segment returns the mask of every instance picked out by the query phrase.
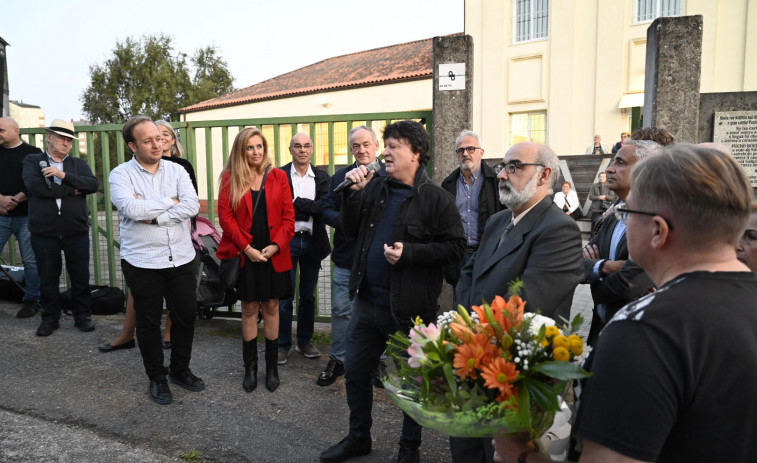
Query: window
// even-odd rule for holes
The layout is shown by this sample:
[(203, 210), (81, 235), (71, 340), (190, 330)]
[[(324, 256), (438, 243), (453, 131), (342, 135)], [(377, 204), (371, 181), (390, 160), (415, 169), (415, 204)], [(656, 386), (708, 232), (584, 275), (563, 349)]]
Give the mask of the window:
[(534, 142), (546, 144), (546, 111), (539, 111), (541, 112), (515, 113), (510, 115), (510, 139), (511, 145), (521, 142)]
[(548, 37), (548, 24), (549, 0), (515, 0), (515, 7), (514, 42), (525, 42)]
[(652, 21), (658, 17), (681, 16), (683, 13), (683, 0), (635, 0), (634, 19), (635, 23)]

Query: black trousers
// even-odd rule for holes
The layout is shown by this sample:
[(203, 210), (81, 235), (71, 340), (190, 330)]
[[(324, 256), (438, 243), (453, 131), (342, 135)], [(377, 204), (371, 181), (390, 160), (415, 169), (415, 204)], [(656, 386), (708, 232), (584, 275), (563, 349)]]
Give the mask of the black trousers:
[(180, 266), (160, 269), (150, 269), (136, 267), (123, 260), (121, 260), (123, 273), (134, 300), (134, 306), (136, 314), (136, 333), (138, 344), (147, 375), (151, 380), (165, 378), (167, 370), (164, 366), (164, 356), (162, 346), (161, 321), (164, 298), (170, 310), (171, 324), (171, 348), (170, 371), (178, 373), (188, 369), (190, 363), (196, 315), (196, 266), (194, 261)]

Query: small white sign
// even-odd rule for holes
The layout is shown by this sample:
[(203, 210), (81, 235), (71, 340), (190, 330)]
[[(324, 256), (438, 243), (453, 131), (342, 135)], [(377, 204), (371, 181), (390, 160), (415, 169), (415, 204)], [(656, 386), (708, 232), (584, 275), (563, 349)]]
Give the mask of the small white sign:
[(465, 63), (450, 63), (448, 64), (439, 64), (439, 91), (456, 90), (465, 90)]

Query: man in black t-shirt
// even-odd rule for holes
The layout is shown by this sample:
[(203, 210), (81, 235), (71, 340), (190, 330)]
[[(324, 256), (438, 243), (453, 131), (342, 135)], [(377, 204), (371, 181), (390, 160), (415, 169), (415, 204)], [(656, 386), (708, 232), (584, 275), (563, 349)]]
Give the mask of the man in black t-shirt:
[(23, 306), (17, 313), (18, 318), (28, 318), (34, 316), (39, 309), (40, 285), (36, 261), (31, 244), (31, 240), (28, 228), (28, 212), (27, 191), (22, 179), (23, 161), (28, 154), (40, 153), (41, 150), (22, 141), (19, 135), (19, 127), (16, 121), (9, 117), (0, 117), (0, 253), (11, 235), (15, 235), (18, 242), (24, 267), (25, 293), (23, 299)]
[[(751, 412), (757, 409), (757, 278), (736, 256), (736, 244), (750, 213), (752, 187), (740, 166), (728, 154), (702, 146), (678, 144), (638, 163), (631, 173), (631, 190), (625, 204), (616, 208), (616, 217), (627, 224), (627, 240), (630, 254), (645, 270), (659, 289), (621, 309), (601, 333), (586, 366), (594, 373), (582, 387), (575, 426), (582, 448), (580, 461), (655, 462), (704, 461), (751, 462), (757, 454), (757, 415)], [(547, 459), (533, 453), (524, 441), (512, 438), (495, 438), (498, 461), (539, 462)]]

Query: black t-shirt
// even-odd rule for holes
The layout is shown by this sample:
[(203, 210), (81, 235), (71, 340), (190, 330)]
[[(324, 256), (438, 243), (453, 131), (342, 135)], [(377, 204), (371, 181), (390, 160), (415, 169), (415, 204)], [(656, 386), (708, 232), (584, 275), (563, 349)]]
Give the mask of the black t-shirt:
[[(27, 155), (42, 152), (39, 148), (30, 145), (23, 141), (20, 145), (14, 148), (7, 148), (0, 146), (0, 194), (7, 196), (12, 196), (22, 191), (26, 194), (27, 192), (22, 179), (23, 161)], [(18, 217), (28, 216), (28, 201), (24, 201), (7, 213), (9, 216)]]
[(715, 462), (753, 462), (757, 456), (757, 276), (748, 272), (701, 272), (681, 275), (655, 292), (624, 307), (612, 320), (601, 334), (588, 366), (594, 374), (586, 383), (578, 411), (576, 426), (580, 437), (641, 461), (673, 462), (690, 461)]

